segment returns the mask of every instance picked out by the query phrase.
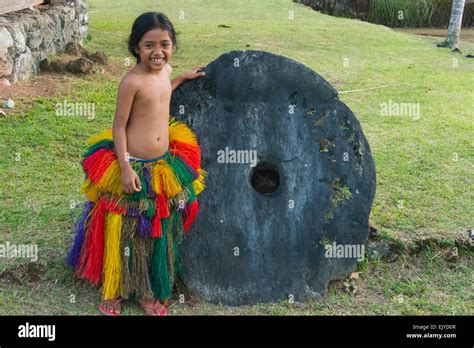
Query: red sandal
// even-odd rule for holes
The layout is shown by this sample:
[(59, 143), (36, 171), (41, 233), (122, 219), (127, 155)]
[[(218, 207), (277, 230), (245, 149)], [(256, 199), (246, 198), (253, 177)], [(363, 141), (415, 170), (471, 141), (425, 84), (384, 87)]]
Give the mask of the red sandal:
[[(146, 302), (140, 300), (138, 301), (147, 316), (165, 316), (167, 315), (167, 310), (165, 306), (161, 304), (158, 300), (154, 302)], [(157, 314), (156, 312), (157, 308), (157, 304), (162, 306), (163, 308), (158, 315)], [(150, 314), (150, 310), (152, 313), (154, 314)]]
[[(106, 300), (102, 299), (102, 301), (98, 308), (101, 313), (106, 316), (120, 316), (121, 314), (121, 305), (120, 307), (121, 300), (119, 297), (118, 299), (112, 300)], [(104, 305), (106, 304), (111, 304), (112, 310), (112, 311), (106, 309)]]
[(159, 315), (162, 316), (167, 316), (167, 308), (163, 303), (162, 305), (158, 299), (155, 303), (155, 307), (156, 309), (156, 305), (157, 303), (162, 306), (162, 310), (161, 310)]

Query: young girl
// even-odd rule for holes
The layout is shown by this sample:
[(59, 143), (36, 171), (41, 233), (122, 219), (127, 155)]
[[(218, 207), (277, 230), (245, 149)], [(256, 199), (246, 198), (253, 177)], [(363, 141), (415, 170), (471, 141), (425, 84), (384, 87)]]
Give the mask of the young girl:
[(122, 299), (135, 295), (147, 315), (166, 315), (166, 304), (171, 296), (174, 282), (180, 271), (181, 262), (178, 250), (181, 242), (196, 217), (198, 206), (197, 196), (204, 188), (205, 171), (201, 167), (200, 149), (195, 134), (183, 123), (169, 117), (171, 92), (182, 82), (205, 75), (202, 66), (185, 73), (170, 81), (172, 69), (169, 64), (173, 51), (177, 46), (175, 30), (167, 17), (163, 13), (149, 12), (141, 15), (134, 22), (128, 44), (129, 51), (137, 59), (137, 64), (121, 81), (118, 92), (115, 117), (112, 129), (108, 129), (88, 140), (88, 149), (83, 156), (82, 166), (85, 173), (85, 179), (81, 188), (88, 200), (76, 225), (76, 236), (67, 262), (75, 268), (78, 276), (102, 287), (102, 299), (99, 309), (105, 315), (120, 315)]

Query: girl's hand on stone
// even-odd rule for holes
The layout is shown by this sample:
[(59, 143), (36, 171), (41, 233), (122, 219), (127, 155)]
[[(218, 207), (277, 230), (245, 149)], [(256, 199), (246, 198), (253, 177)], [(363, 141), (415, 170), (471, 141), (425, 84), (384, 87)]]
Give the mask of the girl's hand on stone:
[(198, 66), (193, 69), (182, 74), (181, 73), (181, 77), (184, 79), (182, 80), (189, 80), (204, 76), (206, 75), (204, 71), (205, 67), (203, 66)]

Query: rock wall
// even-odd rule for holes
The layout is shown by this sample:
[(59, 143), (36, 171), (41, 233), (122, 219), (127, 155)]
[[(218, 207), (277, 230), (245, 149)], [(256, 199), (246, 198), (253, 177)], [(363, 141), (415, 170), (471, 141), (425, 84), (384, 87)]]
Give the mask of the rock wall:
[(86, 37), (89, 17), (85, 3), (81, 0), (70, 1), (66, 0), (61, 4), (27, 9), (6, 14), (0, 16), (0, 78), (4, 77), (12, 82), (26, 79), (39, 71), (39, 63), (49, 55), (63, 51), (69, 42), (80, 42)]

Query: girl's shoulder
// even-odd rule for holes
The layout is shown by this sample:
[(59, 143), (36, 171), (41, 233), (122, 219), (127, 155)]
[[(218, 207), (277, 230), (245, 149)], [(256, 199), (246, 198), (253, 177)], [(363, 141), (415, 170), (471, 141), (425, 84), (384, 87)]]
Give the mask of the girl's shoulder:
[(140, 85), (139, 84), (140, 77), (134, 69), (128, 71), (122, 78), (120, 83), (120, 87), (123, 88), (136, 88)]
[(125, 75), (120, 82), (119, 89), (119, 93), (123, 93), (133, 95), (139, 91), (140, 87), (140, 81), (137, 74), (134, 73), (130, 71), (129, 72), (125, 74)]

